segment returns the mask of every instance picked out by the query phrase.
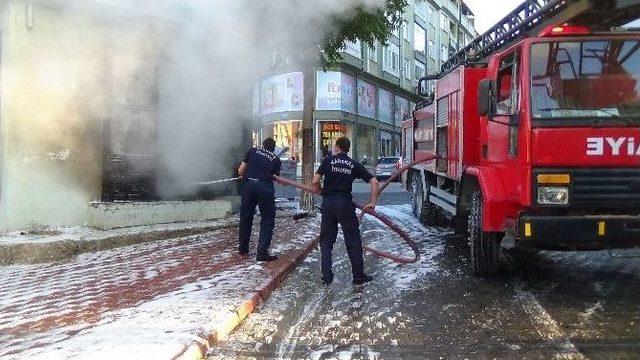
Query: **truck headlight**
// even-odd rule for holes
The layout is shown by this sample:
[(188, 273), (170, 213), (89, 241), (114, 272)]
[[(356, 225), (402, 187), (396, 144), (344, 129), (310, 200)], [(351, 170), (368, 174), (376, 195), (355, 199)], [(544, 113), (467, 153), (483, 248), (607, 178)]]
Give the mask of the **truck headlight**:
[(539, 187), (537, 193), (538, 194), (537, 199), (538, 204), (543, 205), (568, 205), (569, 201), (569, 188), (565, 187)]

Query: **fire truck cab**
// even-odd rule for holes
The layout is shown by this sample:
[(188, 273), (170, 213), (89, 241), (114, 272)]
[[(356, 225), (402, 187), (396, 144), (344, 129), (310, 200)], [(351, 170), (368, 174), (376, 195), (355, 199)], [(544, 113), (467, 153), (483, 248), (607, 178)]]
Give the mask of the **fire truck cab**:
[(479, 275), (489, 275), (497, 270), (500, 246), (561, 250), (598, 250), (640, 246), (640, 33), (631, 31), (593, 32), (583, 26), (555, 26), (544, 30), (539, 36), (525, 38), (489, 56), (488, 61), (479, 63), (466, 62), (438, 78), (431, 98), (418, 107), (411, 118), (403, 122), (403, 158), (408, 162), (436, 154), (440, 160), (415, 166), (406, 174), (405, 183), (412, 196), (413, 213), (428, 225), (443, 225), (450, 222), (469, 236), (473, 271)]

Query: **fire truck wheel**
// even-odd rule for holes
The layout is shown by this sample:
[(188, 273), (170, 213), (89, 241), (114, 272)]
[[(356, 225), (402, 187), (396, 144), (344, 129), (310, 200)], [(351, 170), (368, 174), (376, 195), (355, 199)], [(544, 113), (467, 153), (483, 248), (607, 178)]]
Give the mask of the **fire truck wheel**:
[(455, 233), (462, 236), (467, 236), (468, 234), (468, 224), (469, 220), (468, 218), (468, 214), (459, 214), (456, 216), (451, 220)]
[(470, 244), (472, 266), (474, 274), (481, 276), (488, 276), (495, 273), (498, 267), (499, 251), (498, 234), (482, 231), (483, 215), (483, 200), (481, 192), (478, 189), (473, 195), (472, 199), (471, 210), (468, 221), (468, 228)]
[(412, 211), (413, 215), (421, 222), (424, 222), (425, 213), (424, 212), (423, 191), (421, 182), (419, 176), (415, 175), (411, 179), (411, 189)]

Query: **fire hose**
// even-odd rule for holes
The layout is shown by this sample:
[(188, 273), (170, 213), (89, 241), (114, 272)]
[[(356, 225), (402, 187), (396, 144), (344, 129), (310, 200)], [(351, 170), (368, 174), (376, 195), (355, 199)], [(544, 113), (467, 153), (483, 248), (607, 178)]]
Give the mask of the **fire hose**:
[[(373, 248), (367, 245), (363, 245), (363, 249), (379, 257), (388, 259), (401, 264), (416, 263), (420, 258), (419, 251), (417, 245), (405, 231), (387, 217), (373, 210), (365, 210), (364, 206), (354, 202), (354, 206), (362, 211), (358, 219), (361, 221), (365, 214), (372, 216), (380, 221), (404, 240), (414, 253), (414, 257), (405, 257), (393, 254)], [(387, 188), (389, 184), (397, 179), (404, 172), (416, 165), (429, 161), (435, 160), (439, 156), (428, 156), (404, 165), (397, 170), (391, 177), (381, 184), (378, 190), (378, 196)], [(274, 176), (275, 180), (282, 184), (294, 187), (309, 193), (320, 195), (320, 191), (310, 186), (280, 177)]]
[[(367, 245), (363, 245), (363, 249), (379, 257), (388, 259), (401, 264), (416, 263), (420, 258), (417, 245), (405, 231), (387, 217), (379, 213), (372, 210), (365, 210), (364, 206), (354, 202), (354, 204), (361, 212), (357, 219), (361, 222), (365, 214), (372, 216), (380, 221), (404, 240), (414, 253), (414, 257), (405, 257), (393, 254), (376, 249)], [(424, 157), (420, 159), (404, 165), (396, 171), (385, 181), (380, 186), (378, 190), (378, 196), (389, 186), (389, 184), (397, 179), (407, 170), (416, 165), (426, 162), (435, 160), (440, 157), (433, 155)], [(272, 177), (281, 184), (294, 187), (306, 192), (317, 195), (321, 195), (321, 191), (310, 186), (300, 183), (275, 175)], [(229, 182), (242, 179), (240, 177), (228, 179), (196, 183), (199, 185), (208, 185)]]

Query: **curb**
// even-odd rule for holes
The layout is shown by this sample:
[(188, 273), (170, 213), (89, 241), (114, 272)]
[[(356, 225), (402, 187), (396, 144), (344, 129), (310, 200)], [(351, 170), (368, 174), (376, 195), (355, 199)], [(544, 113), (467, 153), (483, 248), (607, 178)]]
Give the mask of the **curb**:
[(206, 358), (208, 350), (212, 348), (219, 340), (223, 339), (227, 336), (244, 321), (246, 317), (250, 314), (269, 297), (271, 293), (281, 285), (286, 278), (313, 250), (317, 245), (319, 241), (319, 237), (317, 237), (304, 247), (301, 252), (277, 275), (261, 288), (252, 294), (250, 298), (244, 301), (233, 310), (229, 312), (229, 315), (208, 334), (202, 334), (198, 336), (199, 341), (194, 341), (188, 345), (177, 355), (172, 358), (174, 360), (198, 360)]
[(36, 264), (60, 261), (68, 259), (83, 253), (103, 251), (126, 246), (178, 237), (183, 237), (197, 235), (217, 230), (236, 227), (237, 221), (225, 221), (223, 224), (170, 230), (158, 230), (132, 234), (126, 234), (103, 238), (84, 240), (75, 240), (71, 239), (41, 243), (23, 243), (0, 246), (0, 266), (4, 266), (20, 264)]
[[(237, 227), (238, 219), (226, 219), (219, 224), (167, 230), (151, 230), (139, 233), (115, 235), (110, 237), (82, 240), (69, 239), (39, 243), (35, 242), (0, 245), (0, 266), (38, 264), (67, 260), (80, 254), (103, 251), (138, 244), (174, 238), (198, 235), (213, 231)], [(286, 210), (278, 214), (277, 218), (291, 217), (294, 213)]]

